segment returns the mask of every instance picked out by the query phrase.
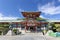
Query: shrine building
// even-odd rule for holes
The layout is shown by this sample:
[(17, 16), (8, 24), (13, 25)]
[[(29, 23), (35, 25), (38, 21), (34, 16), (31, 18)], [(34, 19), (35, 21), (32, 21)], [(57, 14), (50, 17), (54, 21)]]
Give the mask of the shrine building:
[(39, 17), (41, 13), (42, 12), (22, 12), (22, 14), (25, 18), (25, 20), (21, 22), (22, 26), (23, 24), (25, 28), (25, 31), (29, 30), (32, 31), (41, 31), (41, 28), (45, 28), (43, 27), (47, 28), (48, 22), (46, 22), (44, 21), (43, 23), (43, 19), (41, 22), (36, 20), (38, 17), (39, 19)]
[(48, 30), (48, 24), (52, 22), (54, 22), (60, 25), (60, 21), (56, 20), (58, 21), (54, 20), (48, 20), (44, 19), (40, 20), (37, 20), (37, 18), (42, 18), (40, 17), (41, 13), (42, 12), (21, 12), (23, 17), (24, 17), (24, 21), (23, 19), (19, 20), (21, 19), (9, 20), (0, 20), (0, 31), (2, 27), (8, 27), (13, 29), (14, 28), (21, 28), (18, 30), (24, 30), (26, 33), (27, 31), (34, 32), (41, 32), (43, 28), (44, 29)]

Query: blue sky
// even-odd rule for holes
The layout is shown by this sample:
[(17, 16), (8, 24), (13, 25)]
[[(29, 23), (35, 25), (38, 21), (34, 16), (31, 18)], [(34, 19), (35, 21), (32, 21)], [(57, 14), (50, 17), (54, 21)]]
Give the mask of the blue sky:
[(14, 19), (19, 18), (23, 18), (22, 14), (20, 13), (23, 11), (41, 11), (42, 12), (40, 17), (48, 19), (60, 19), (60, 0), (0, 0), (0, 19), (12, 19), (10, 18)]

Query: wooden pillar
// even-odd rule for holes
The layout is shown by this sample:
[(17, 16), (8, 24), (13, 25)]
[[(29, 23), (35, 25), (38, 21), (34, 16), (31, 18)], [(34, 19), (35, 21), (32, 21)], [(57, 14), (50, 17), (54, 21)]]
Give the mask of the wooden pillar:
[(36, 32), (36, 27), (38, 26), (35, 26), (35, 30)]
[(36, 26), (33, 26), (33, 30), (36, 31)]
[(35, 26), (34, 29), (35, 27), (35, 32), (37, 32), (37, 27), (36, 29), (37, 25), (35, 22)]
[(27, 29), (27, 21), (25, 24), (25, 33)]
[(3, 35), (3, 32), (0, 34)]
[(26, 25), (25, 27), (25, 33), (26, 31)]
[(16, 21), (16, 28), (18, 28), (18, 24), (17, 26), (18, 23)]

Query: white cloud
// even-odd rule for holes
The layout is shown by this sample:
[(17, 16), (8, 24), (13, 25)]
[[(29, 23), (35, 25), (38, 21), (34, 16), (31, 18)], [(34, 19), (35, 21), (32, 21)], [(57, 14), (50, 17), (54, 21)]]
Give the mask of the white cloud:
[(54, 2), (50, 3), (48, 3), (42, 6), (38, 5), (38, 11), (45, 12), (43, 13), (53, 15), (56, 14), (60, 14), (60, 6), (56, 6), (58, 7), (54, 6)]
[(59, 1), (60, 3), (60, 0), (58, 0)]
[(1, 12), (0, 15), (0, 20), (9, 20), (18, 19), (20, 17), (10, 17), (12, 16), (5, 17)]
[(41, 15), (38, 17), (44, 18), (45, 18), (45, 17)]
[(3, 15), (4, 14), (0, 13), (0, 17), (3, 17)]
[(18, 17), (0, 17), (0, 20), (9, 20), (18, 19)]
[(26, 10), (19, 9), (20, 12), (24, 12)]
[(44, 19), (50, 19), (48, 18), (47, 18), (42, 15), (38, 16)]

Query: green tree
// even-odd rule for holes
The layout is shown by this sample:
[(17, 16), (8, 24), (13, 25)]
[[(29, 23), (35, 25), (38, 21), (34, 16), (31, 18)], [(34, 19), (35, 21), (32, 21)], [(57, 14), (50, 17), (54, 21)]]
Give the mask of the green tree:
[(47, 20), (39, 17), (35, 19), (37, 20), (40, 21), (38, 20), (42, 20), (46, 21)]

